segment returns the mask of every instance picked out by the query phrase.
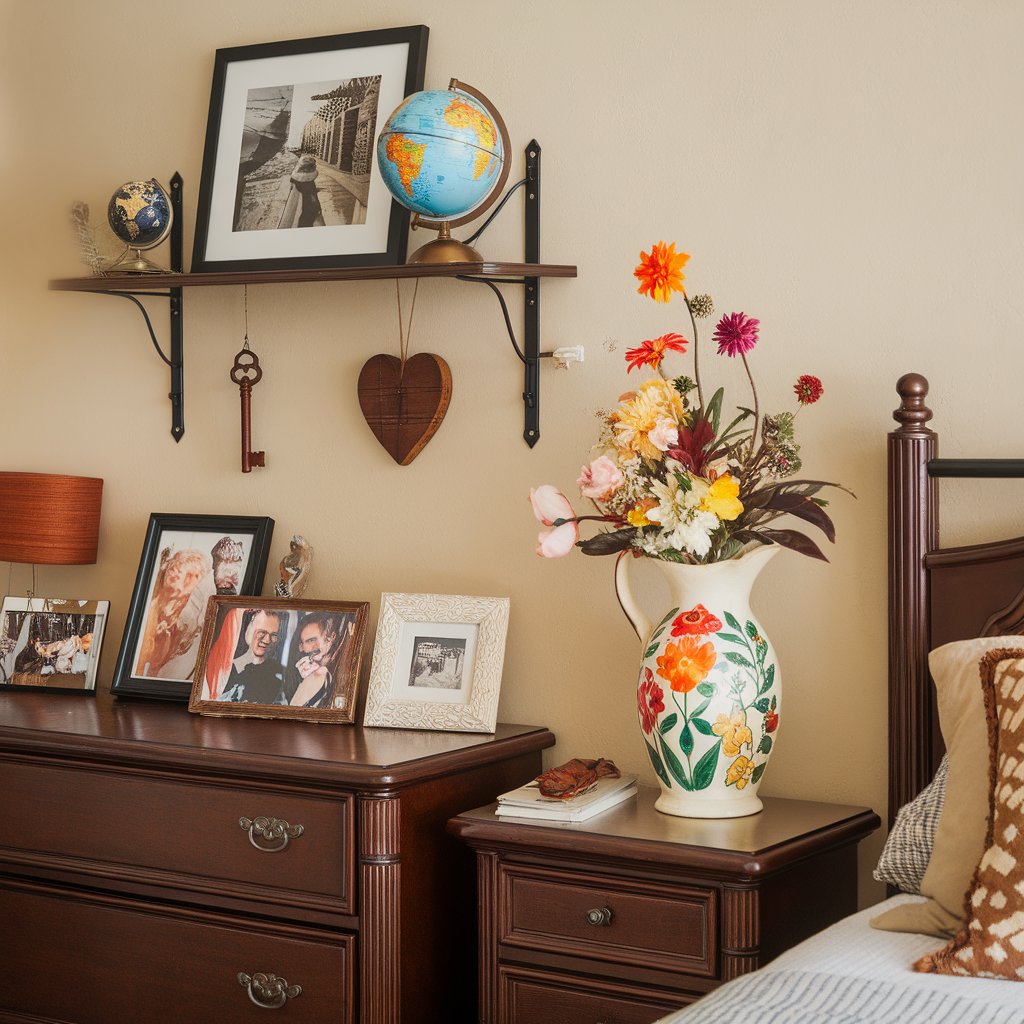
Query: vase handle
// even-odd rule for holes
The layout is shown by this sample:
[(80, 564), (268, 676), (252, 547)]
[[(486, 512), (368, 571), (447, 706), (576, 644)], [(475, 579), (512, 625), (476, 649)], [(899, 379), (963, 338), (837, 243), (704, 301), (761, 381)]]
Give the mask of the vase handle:
[(651, 633), (653, 624), (636, 602), (631, 589), (627, 568), (627, 564), (633, 556), (630, 551), (623, 551), (617, 558), (614, 577), (616, 594), (621, 608), (642, 643)]

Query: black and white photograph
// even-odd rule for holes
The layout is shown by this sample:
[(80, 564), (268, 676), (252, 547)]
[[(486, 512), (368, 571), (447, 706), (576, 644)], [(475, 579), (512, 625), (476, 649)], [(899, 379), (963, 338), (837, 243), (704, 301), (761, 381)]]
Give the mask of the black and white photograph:
[(213, 597), (204, 630), (189, 709), (203, 714), (298, 718), (321, 721), (352, 722), (368, 611), (366, 603)]
[(409, 94), (422, 88), (428, 30), (424, 25), (222, 49), (216, 52), (191, 271), (308, 268), (397, 264), (402, 257), (408, 230), (408, 212), (393, 200), (375, 168), (375, 142), (380, 126)]
[(0, 612), (0, 687), (7, 689), (31, 688), (35, 690), (94, 692), (100, 651), (109, 605), (106, 601), (5, 597)]
[(178, 516), (154, 514), (150, 522), (112, 687), (113, 691), (188, 700), (208, 603), (211, 597), (252, 594), (262, 587), (274, 522), (264, 517)]
[(409, 681), (410, 686), (432, 687), (457, 690), (462, 689), (467, 640), (463, 638), (443, 637), (418, 637), (414, 637), (412, 663)]

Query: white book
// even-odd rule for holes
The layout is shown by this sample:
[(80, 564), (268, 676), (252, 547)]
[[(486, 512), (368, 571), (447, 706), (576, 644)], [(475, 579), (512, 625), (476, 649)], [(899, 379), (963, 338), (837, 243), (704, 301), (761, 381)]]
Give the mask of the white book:
[(558, 801), (547, 799), (529, 804), (522, 802), (500, 801), (495, 812), (497, 816), (575, 822), (584, 821), (634, 796), (637, 791), (636, 780), (632, 779), (612, 791), (605, 791), (596, 799), (592, 799), (582, 804), (578, 803), (579, 797), (569, 801)]
[(619, 777), (601, 777), (589, 788), (576, 796), (565, 799), (543, 795), (536, 780), (497, 796), (498, 803), (526, 807), (580, 808), (596, 802), (608, 794), (636, 783), (637, 777), (631, 774), (624, 774)]

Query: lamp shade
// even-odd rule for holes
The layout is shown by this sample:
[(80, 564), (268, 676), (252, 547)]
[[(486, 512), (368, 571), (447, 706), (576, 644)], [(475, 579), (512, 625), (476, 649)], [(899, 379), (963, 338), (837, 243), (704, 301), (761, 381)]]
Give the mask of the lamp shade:
[(0, 561), (58, 565), (91, 564), (96, 560), (103, 480), (95, 478), (36, 473), (0, 472)]

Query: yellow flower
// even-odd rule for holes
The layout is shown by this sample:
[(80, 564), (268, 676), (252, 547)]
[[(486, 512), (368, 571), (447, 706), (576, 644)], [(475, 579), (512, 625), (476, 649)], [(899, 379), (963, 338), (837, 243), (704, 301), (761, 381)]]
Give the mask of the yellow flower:
[(738, 790), (742, 790), (748, 783), (754, 769), (754, 764), (752, 760), (746, 757), (741, 755), (733, 763), (727, 771), (726, 781), (726, 785), (735, 785)]
[(639, 528), (652, 525), (652, 520), (649, 519), (646, 514), (651, 508), (657, 507), (658, 503), (652, 499), (644, 499), (628, 511), (626, 515), (626, 519), (630, 525)]
[(675, 243), (667, 244), (660, 242), (652, 245), (650, 253), (640, 252), (640, 264), (634, 269), (634, 275), (640, 282), (638, 292), (660, 302), (668, 303), (672, 291), (684, 292), (682, 282), (684, 278), (682, 269), (690, 258), (688, 254), (675, 252)]
[(674, 424), (684, 424), (687, 417), (685, 405), (680, 395), (670, 383), (660, 378), (655, 378), (644, 383), (635, 391), (622, 396), (619, 406), (612, 412), (610, 419), (613, 427), (615, 444), (623, 451), (637, 454), (654, 461), (660, 460), (665, 450), (652, 442), (650, 434), (659, 429), (663, 432), (667, 422)]
[(738, 500), (739, 486), (739, 481), (733, 479), (730, 474), (726, 473), (716, 479), (711, 485), (700, 506), (701, 510), (713, 512), (720, 520), (727, 521), (735, 520), (743, 511), (743, 504)]
[(713, 733), (723, 738), (722, 749), (726, 756), (731, 757), (739, 754), (744, 744), (752, 744), (752, 732), (746, 725), (746, 719), (744, 711), (737, 711), (731, 717), (720, 713), (711, 728)]

